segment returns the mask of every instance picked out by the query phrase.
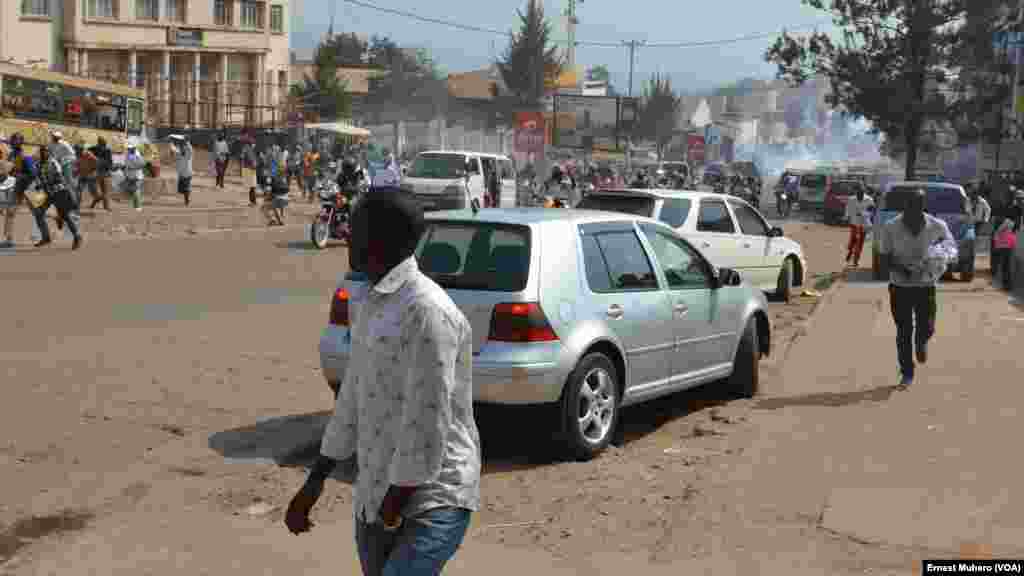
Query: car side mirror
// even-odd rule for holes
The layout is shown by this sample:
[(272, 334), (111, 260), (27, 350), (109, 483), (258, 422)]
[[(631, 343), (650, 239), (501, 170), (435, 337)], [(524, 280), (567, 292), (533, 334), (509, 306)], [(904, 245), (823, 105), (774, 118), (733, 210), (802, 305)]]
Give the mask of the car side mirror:
[(769, 230), (768, 236), (773, 238), (784, 237), (784, 232), (781, 227), (774, 227)]
[(736, 270), (729, 268), (719, 268), (717, 274), (717, 281), (716, 283), (717, 287), (733, 287), (741, 285), (742, 281), (740, 274)]

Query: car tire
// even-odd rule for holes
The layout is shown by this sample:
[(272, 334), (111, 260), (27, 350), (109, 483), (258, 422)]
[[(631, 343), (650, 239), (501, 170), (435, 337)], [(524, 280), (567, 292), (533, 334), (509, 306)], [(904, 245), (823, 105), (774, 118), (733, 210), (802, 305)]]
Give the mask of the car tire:
[[(574, 460), (583, 461), (591, 460), (605, 450), (612, 440), (618, 425), (620, 404), (618, 376), (614, 365), (608, 357), (595, 351), (583, 357), (570, 375), (562, 395), (561, 410), (561, 428), (566, 447), (567, 456)], [(582, 409), (588, 411), (585, 423), (580, 415)]]
[(314, 247), (319, 250), (326, 248), (330, 234), (328, 226), (321, 222), (319, 214), (318, 214), (312, 223), (310, 231), (311, 241)]
[(791, 258), (787, 257), (783, 262), (777, 282), (776, 296), (784, 303), (788, 303), (792, 300), (793, 276), (793, 263)]
[(752, 318), (747, 321), (735, 355), (732, 373), (729, 378), (728, 385), (730, 391), (743, 398), (751, 398), (756, 395), (759, 385), (759, 364), (760, 360), (756, 324), (756, 319)]
[(880, 254), (876, 253), (873, 253), (872, 258), (872, 278), (876, 281), (882, 281), (887, 279), (888, 270), (883, 270), (881, 262)]

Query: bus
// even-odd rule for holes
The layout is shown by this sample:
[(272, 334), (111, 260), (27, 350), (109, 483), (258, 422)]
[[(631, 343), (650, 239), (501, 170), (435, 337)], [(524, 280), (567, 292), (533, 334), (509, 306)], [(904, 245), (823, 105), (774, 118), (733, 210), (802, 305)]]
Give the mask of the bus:
[(122, 154), (130, 137), (136, 140), (143, 156), (150, 157), (156, 152), (144, 139), (145, 94), (143, 90), (40, 69), (29, 68), (7, 63), (0, 63), (0, 129), (5, 140), (13, 133), (19, 132), (24, 136), (27, 154), (50, 142), (49, 132), (60, 130), (70, 144), (93, 145), (98, 137), (103, 136), (115, 154)]

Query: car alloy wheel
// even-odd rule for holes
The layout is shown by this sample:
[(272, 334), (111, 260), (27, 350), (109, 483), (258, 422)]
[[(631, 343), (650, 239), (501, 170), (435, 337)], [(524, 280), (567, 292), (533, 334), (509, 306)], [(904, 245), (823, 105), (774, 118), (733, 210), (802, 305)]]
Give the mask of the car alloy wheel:
[(570, 457), (580, 460), (589, 460), (601, 453), (610, 443), (618, 423), (619, 407), (619, 390), (615, 367), (605, 354), (596, 352), (587, 355), (581, 360), (571, 375), (563, 392), (561, 409), (562, 431)]

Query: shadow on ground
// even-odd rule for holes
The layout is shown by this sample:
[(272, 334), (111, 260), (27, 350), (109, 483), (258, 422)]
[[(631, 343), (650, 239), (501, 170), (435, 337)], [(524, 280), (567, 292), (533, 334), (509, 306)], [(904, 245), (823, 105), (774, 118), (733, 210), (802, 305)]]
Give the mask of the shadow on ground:
[[(559, 431), (558, 407), (554, 406), (507, 406), (477, 405), (474, 409), (484, 454), (484, 474), (543, 467), (564, 461)], [(250, 425), (214, 433), (208, 439), (208, 446), (228, 460), (246, 460), (270, 463), (284, 467), (310, 467), (318, 456), (321, 438), (331, 415), (330, 410), (312, 413), (273, 418)], [(698, 411), (727, 403), (736, 397), (721, 393), (722, 385), (710, 384), (622, 410), (616, 444), (621, 445), (642, 439), (673, 421)], [(353, 472), (349, 469), (339, 469), (332, 475), (336, 480), (351, 483)]]
[(316, 248), (308, 238), (301, 240), (282, 241), (274, 244), (275, 247), (292, 251), (313, 253), (326, 252), (340, 249), (344, 250), (348, 247), (344, 242), (333, 240), (328, 242), (327, 246), (323, 250)]
[(895, 386), (842, 393), (824, 393), (801, 396), (770, 398), (760, 399), (754, 407), (758, 410), (775, 410), (790, 407), (841, 407), (865, 403), (877, 403), (887, 401), (899, 388)]

